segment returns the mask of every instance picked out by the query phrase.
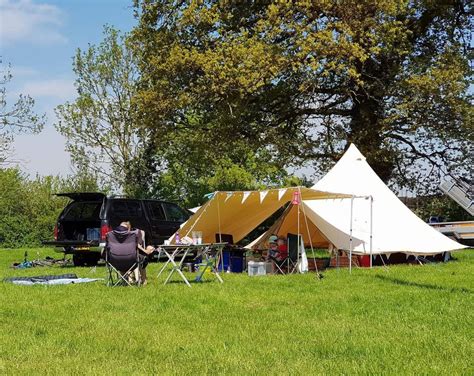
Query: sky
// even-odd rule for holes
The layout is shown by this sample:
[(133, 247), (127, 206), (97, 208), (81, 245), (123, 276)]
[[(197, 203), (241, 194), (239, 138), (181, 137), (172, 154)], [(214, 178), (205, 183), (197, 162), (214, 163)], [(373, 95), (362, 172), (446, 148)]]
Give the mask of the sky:
[(130, 31), (136, 23), (133, 15), (132, 0), (0, 0), (0, 55), (4, 65), (10, 63), (13, 77), (7, 87), (7, 101), (11, 103), (21, 94), (30, 95), (35, 101), (35, 111), (40, 114), (46, 113), (47, 122), (42, 132), (37, 135), (19, 135), (15, 138), (13, 154), (10, 159), (19, 162), (20, 168), (31, 176), (40, 175), (66, 175), (72, 173), (69, 155), (65, 150), (65, 140), (54, 128), (55, 119), (54, 108), (58, 105), (75, 99), (74, 75), (72, 68), (72, 58), (78, 48), (87, 50), (88, 44), (97, 44), (103, 39), (103, 25), (109, 24), (123, 31)]

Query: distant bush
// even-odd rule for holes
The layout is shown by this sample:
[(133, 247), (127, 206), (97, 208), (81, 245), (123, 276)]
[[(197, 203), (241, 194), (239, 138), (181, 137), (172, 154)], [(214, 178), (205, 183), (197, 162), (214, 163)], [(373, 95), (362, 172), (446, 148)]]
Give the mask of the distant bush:
[(88, 191), (98, 191), (97, 185), (92, 177), (73, 177), (69, 176), (65, 178), (49, 176), (43, 177), (38, 176), (31, 180), (17, 168), (0, 169), (0, 247), (11, 248), (25, 246), (39, 246), (42, 240), (52, 239), (54, 226), (58, 216), (66, 204), (68, 200), (54, 196), (54, 193), (79, 190)]

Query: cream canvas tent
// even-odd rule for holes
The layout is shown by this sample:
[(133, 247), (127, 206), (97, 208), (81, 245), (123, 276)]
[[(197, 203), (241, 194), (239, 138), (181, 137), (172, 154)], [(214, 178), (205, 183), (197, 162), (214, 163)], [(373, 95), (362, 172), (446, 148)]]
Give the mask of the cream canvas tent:
[[(202, 241), (208, 243), (216, 242), (216, 234), (225, 234), (232, 235), (234, 243), (239, 241), (280, 208), (292, 200), (296, 192), (304, 200), (318, 201), (320, 199), (347, 197), (349, 195), (325, 192), (303, 187), (289, 187), (291, 188), (272, 189), (260, 191), (242, 191), (214, 192), (209, 200), (199, 208), (193, 216), (181, 226), (179, 233), (180, 237), (192, 237), (192, 231), (202, 231)], [(173, 235), (169, 240), (172, 244), (175, 239)]]
[[(334, 248), (353, 252), (360, 255), (402, 253), (417, 255), (432, 255), (464, 248), (464, 246), (446, 237), (425, 223), (406, 207), (375, 173), (355, 145), (351, 145), (344, 155), (332, 169), (316, 184), (312, 188), (317, 190), (341, 192), (353, 197), (343, 198), (316, 200), (303, 200), (300, 211), (300, 230), (305, 244), (321, 247), (334, 246)], [(246, 247), (258, 248), (264, 246), (271, 233), (282, 235), (296, 231), (296, 207), (289, 207), (280, 219), (263, 235)]]

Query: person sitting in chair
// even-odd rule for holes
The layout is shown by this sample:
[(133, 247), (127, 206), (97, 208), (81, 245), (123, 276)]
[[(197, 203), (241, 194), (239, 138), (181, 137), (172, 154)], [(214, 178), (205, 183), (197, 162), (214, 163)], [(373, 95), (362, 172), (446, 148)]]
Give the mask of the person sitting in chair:
[(283, 237), (279, 237), (275, 235), (271, 235), (269, 239), (269, 249), (267, 257), (267, 261), (272, 261), (272, 273), (275, 273), (277, 271), (276, 264), (280, 265), (281, 262), (285, 260), (288, 256), (288, 252), (287, 248), (286, 241)]
[(269, 261), (276, 258), (278, 255), (278, 246), (277, 242), (278, 238), (276, 235), (272, 235), (269, 237), (268, 244), (269, 242), (269, 247), (267, 255), (266, 260)]
[[(119, 225), (123, 230), (127, 231), (136, 231), (138, 240), (137, 246), (139, 253), (140, 262), (141, 266), (139, 271), (141, 279), (143, 285), (147, 284), (146, 268), (149, 262), (148, 258), (156, 249), (152, 246), (144, 247), (144, 231), (132, 227), (131, 223), (128, 221), (124, 221)], [(138, 276), (135, 277), (138, 279)]]
[(288, 254), (287, 241), (285, 237), (278, 237), (277, 241), (278, 259), (281, 261), (287, 258), (288, 256)]

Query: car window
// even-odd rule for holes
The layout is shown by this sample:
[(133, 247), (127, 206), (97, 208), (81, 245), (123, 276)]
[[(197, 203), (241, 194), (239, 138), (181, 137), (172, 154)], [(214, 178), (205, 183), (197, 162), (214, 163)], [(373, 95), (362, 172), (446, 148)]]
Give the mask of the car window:
[(141, 205), (139, 201), (131, 200), (127, 201), (123, 200), (114, 200), (112, 203), (112, 211), (115, 217), (119, 217), (125, 220), (132, 217), (142, 217), (143, 214)]
[(160, 202), (158, 202), (148, 201), (148, 206), (151, 218), (154, 220), (165, 220), (165, 217), (163, 209)]
[(99, 214), (102, 202), (73, 202), (69, 207), (65, 213), (63, 220), (96, 220), (99, 218)]
[(141, 204), (139, 201), (128, 201), (127, 204), (127, 206), (130, 218), (131, 217), (141, 217), (143, 216)]
[(163, 203), (164, 208), (165, 208), (167, 219), (171, 221), (175, 221), (182, 222), (186, 221), (189, 217), (188, 213), (177, 205), (176, 204), (168, 203)]

